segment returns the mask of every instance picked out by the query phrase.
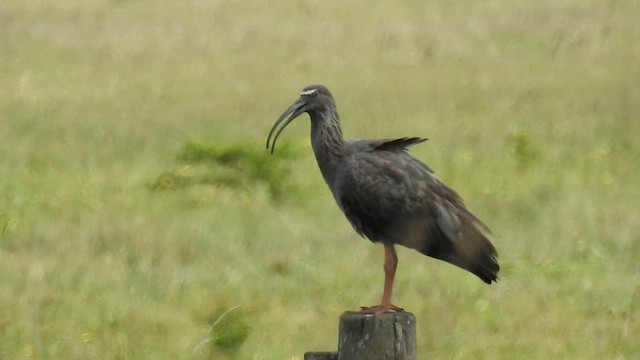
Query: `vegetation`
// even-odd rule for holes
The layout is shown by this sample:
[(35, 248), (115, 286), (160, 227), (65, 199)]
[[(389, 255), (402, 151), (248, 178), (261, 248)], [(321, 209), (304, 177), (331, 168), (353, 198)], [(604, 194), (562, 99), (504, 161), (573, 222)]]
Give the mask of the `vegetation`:
[(153, 182), (148, 187), (153, 190), (167, 190), (180, 189), (188, 186), (201, 184), (212, 185), (221, 185), (252, 192), (256, 185), (265, 185), (274, 200), (278, 201), (295, 192), (296, 184), (290, 183), (292, 159), (300, 156), (301, 152), (295, 151), (287, 144), (280, 147), (277, 155), (271, 154), (263, 149), (248, 146), (241, 142), (223, 147), (215, 143), (210, 143), (200, 140), (190, 140), (183, 147), (176, 158), (185, 165), (178, 169), (164, 172)]
[(344, 311), (379, 302), (382, 284), (382, 249), (358, 237), (341, 214), (321, 178), (308, 143), (309, 124), (304, 116), (288, 127), (273, 157), (263, 147), (271, 125), (305, 85), (322, 82), (334, 92), (347, 138), (426, 136), (430, 141), (411, 150), (466, 199), (470, 208), (492, 228), (502, 267), (501, 282), (490, 287), (464, 271), (401, 248), (395, 301), (416, 315), (421, 359), (637, 359), (640, 353), (640, 226), (639, 143), (640, 11), (637, 1), (417, 1), (369, 3), (350, 1), (253, 2), (187, 1), (8, 0), (0, 3), (0, 323), (0, 359), (301, 359), (304, 351), (336, 349), (338, 316)]

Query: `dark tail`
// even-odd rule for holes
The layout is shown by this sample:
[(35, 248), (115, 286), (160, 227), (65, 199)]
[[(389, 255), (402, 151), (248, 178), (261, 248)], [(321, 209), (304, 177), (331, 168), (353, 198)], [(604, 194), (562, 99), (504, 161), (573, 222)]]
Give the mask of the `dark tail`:
[(438, 226), (431, 227), (429, 238), (425, 243), (425, 247), (418, 250), (424, 254), (445, 261), (464, 269), (476, 275), (486, 283), (490, 284), (497, 281), (500, 268), (497, 259), (498, 255), (495, 248), (475, 223), (474, 219), (468, 218), (463, 218), (461, 222), (461, 231), (455, 240), (450, 239)]

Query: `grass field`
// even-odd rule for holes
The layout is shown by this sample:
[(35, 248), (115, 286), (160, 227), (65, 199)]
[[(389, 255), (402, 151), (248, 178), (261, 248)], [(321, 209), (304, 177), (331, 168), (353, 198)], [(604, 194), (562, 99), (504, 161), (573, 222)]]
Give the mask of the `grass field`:
[[(335, 94), (347, 138), (422, 136), (431, 140), (411, 150), (466, 199), (469, 207), (492, 228), (502, 267), (500, 283), (488, 287), (469, 273), (401, 248), (394, 302), (417, 315), (420, 359), (640, 359), (640, 120), (640, 4), (636, 1), (418, 1), (367, 3), (356, 1), (244, 2), (192, 0), (4, 0), (0, 4), (0, 359), (301, 359), (304, 351), (336, 349), (337, 319), (342, 312), (378, 302), (382, 285), (382, 248), (359, 238), (343, 217), (320, 176), (308, 142), (309, 123), (304, 116), (291, 125), (282, 137), (296, 157), (265, 156), (264, 142), (271, 125), (305, 85), (323, 82)], [(230, 186), (207, 171), (228, 171), (210, 163), (186, 163), (176, 158), (194, 138), (217, 151), (242, 146), (253, 162), (230, 164), (245, 186)], [(270, 160), (284, 172), (270, 185), (244, 174)], [(161, 174), (184, 174), (189, 180), (201, 175), (210, 181), (154, 188)], [(269, 186), (279, 187), (282, 197), (274, 197)]]

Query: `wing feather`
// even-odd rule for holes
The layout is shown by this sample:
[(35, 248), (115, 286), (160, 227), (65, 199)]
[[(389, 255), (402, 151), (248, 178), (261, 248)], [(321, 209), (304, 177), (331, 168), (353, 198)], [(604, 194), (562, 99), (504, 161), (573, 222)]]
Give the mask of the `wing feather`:
[(462, 199), (455, 191), (437, 179), (429, 167), (413, 157), (405, 151), (407, 147), (425, 141), (418, 138), (402, 138), (377, 144), (372, 150), (354, 153), (346, 158), (334, 189), (334, 196), (350, 222), (358, 233), (374, 242), (382, 242), (388, 244), (400, 244), (416, 250), (426, 255), (448, 262), (472, 272), (488, 283), (497, 279), (498, 266), (496, 250), (484, 234), (490, 231), (481, 221), (466, 208)]

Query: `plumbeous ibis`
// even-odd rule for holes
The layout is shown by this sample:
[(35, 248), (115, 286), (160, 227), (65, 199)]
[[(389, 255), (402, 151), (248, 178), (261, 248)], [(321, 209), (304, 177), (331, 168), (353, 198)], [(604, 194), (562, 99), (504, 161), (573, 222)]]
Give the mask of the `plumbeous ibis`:
[(426, 140), (416, 137), (344, 141), (334, 98), (325, 86), (314, 85), (303, 88), (299, 98), (277, 120), (268, 135), (267, 146), (273, 152), (278, 137), (287, 125), (304, 112), (308, 113), (311, 121), (311, 142), (319, 168), (337, 203), (357, 233), (375, 243), (383, 243), (385, 251), (385, 278), (381, 305), (363, 308), (364, 313), (381, 313), (403, 310), (392, 304), (392, 291), (397, 262), (397, 257), (394, 245), (398, 244), (414, 249), (423, 254), (453, 264), (474, 274), (487, 284), (496, 281), (499, 268), (496, 249), (487, 238), (488, 228), (466, 208), (462, 199), (455, 191), (436, 178), (429, 167), (408, 153), (407, 149)]

